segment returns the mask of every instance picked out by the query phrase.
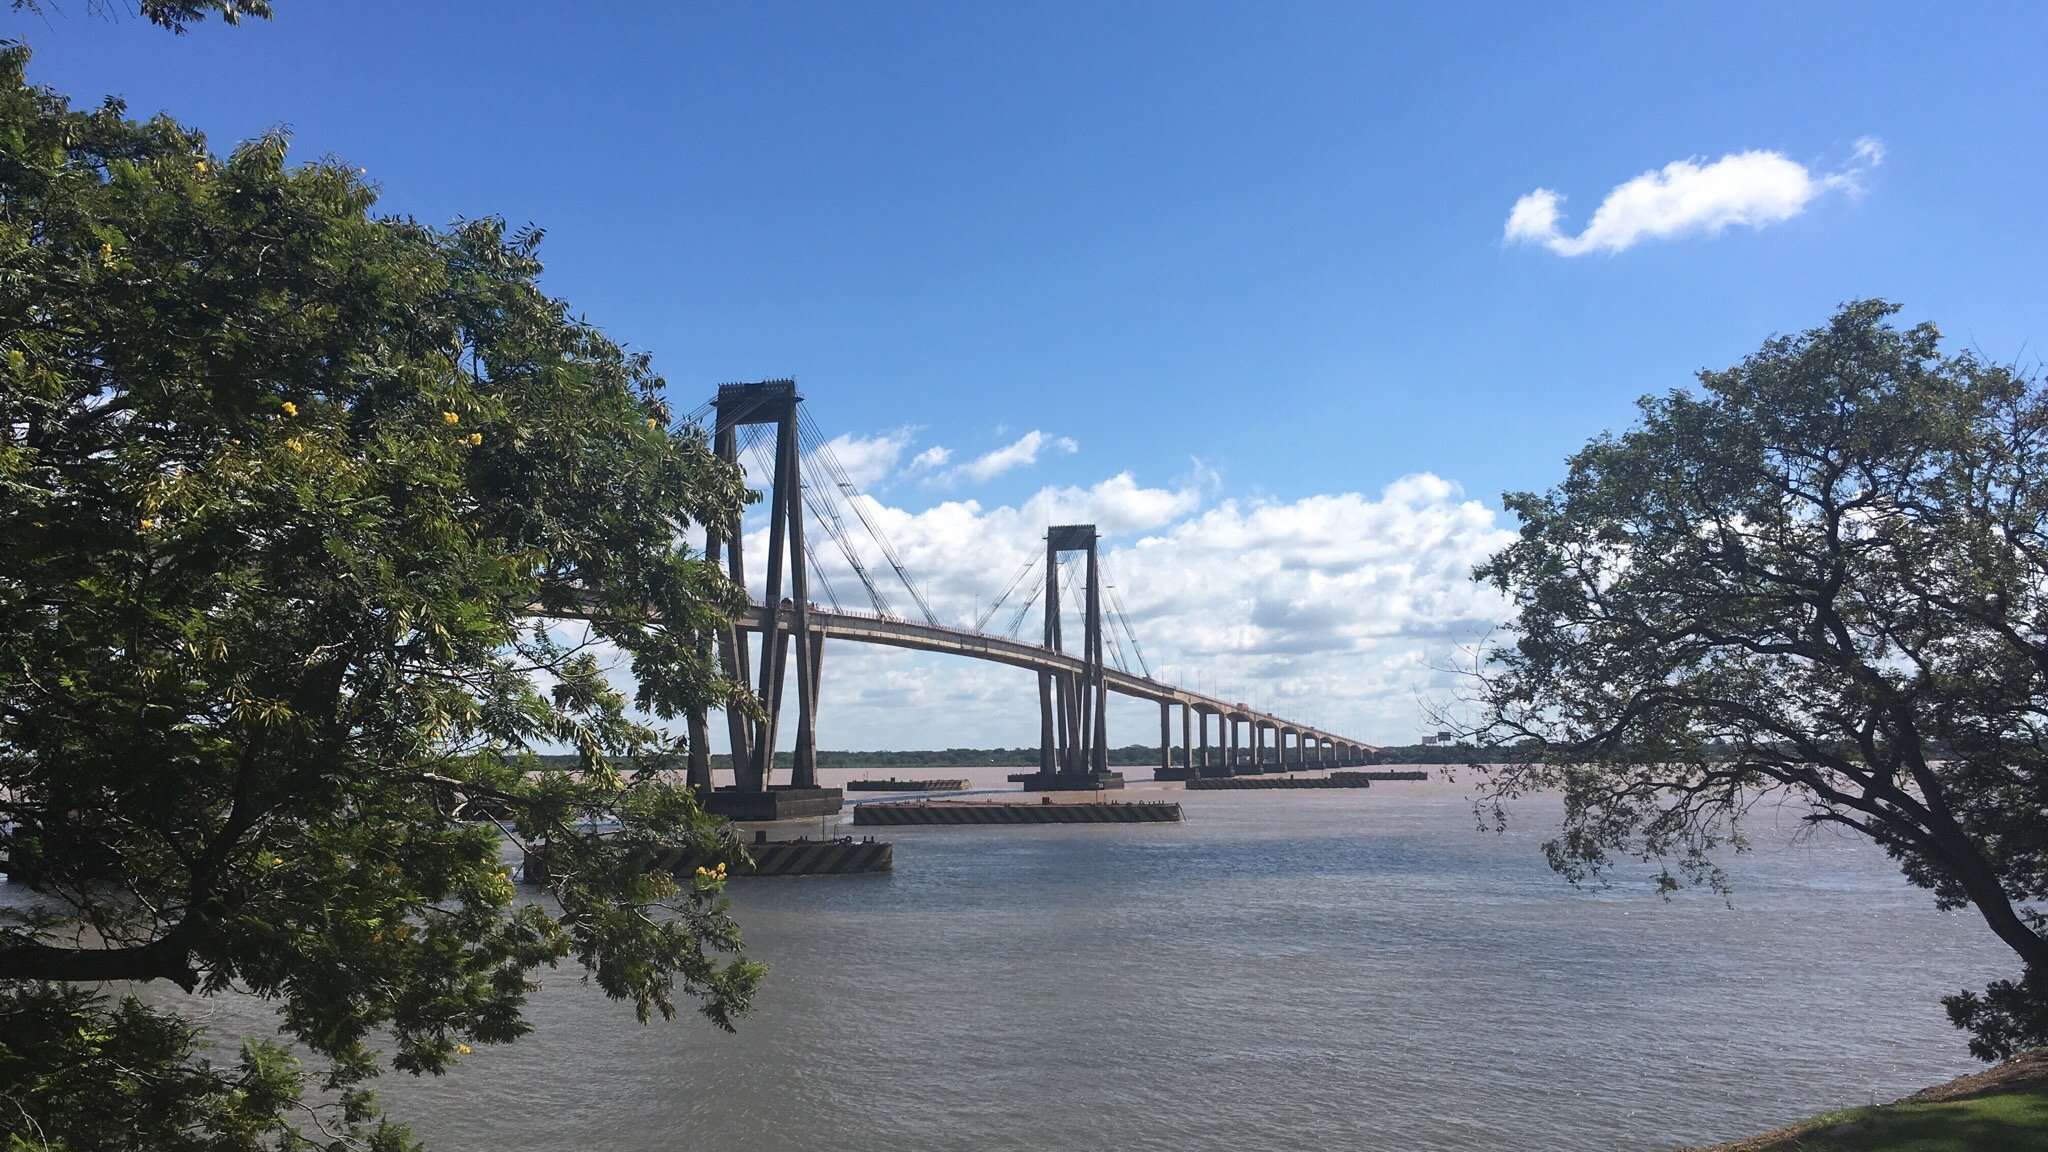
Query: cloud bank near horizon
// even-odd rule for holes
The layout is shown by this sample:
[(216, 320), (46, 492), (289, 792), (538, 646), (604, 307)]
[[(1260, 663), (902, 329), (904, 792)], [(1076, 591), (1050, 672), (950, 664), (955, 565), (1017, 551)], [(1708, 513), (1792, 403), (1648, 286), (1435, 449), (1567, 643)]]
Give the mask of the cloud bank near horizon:
[(1622, 252), (1645, 240), (1718, 234), (1736, 225), (1757, 229), (1797, 217), (1816, 199), (1832, 191), (1859, 192), (1861, 176), (1884, 161), (1884, 145), (1871, 137), (1857, 141), (1852, 159), (1838, 171), (1817, 173), (1776, 151), (1754, 150), (1728, 154), (1708, 164), (1696, 158), (1676, 161), (1633, 178), (1610, 190), (1578, 236), (1562, 232), (1562, 194), (1543, 186), (1519, 198), (1512, 208), (1502, 236), (1507, 244), (1535, 244), (1563, 257)]
[[(1037, 636), (1042, 616), (1036, 605), (1019, 620), (1016, 609), (1039, 576), (1046, 525), (1093, 521), (1104, 533), (1103, 566), (1154, 675), (1371, 740), (1406, 743), (1425, 729), (1424, 701), (1450, 696), (1457, 686), (1450, 665), (1507, 617), (1500, 597), (1470, 580), (1471, 567), (1512, 539), (1495, 510), (1467, 498), (1456, 483), (1427, 472), (1403, 477), (1372, 495), (1347, 491), (1282, 501), (1226, 497), (1216, 474), (1197, 464), (1186, 479), (1164, 486), (1146, 485), (1127, 471), (1088, 485), (1045, 486), (1016, 503), (985, 505), (975, 499), (949, 499), (918, 509), (892, 498), (862, 494), (863, 510), (885, 533), (942, 623), (968, 627), (1023, 572), (1018, 592), (988, 621), (987, 630)], [(1037, 740), (1036, 680), (1025, 672), (976, 661), (847, 644), (828, 649), (820, 712), (820, 745), (837, 749), (1016, 745)], [(813, 598), (823, 604), (828, 583), (844, 607), (870, 609), (859, 579), (837, 547), (819, 537)], [(1113, 743), (1157, 742), (1157, 708), (1119, 698), (1110, 706)], [(861, 559), (900, 615), (914, 610), (876, 548), (856, 540)], [(884, 437), (846, 439), (872, 448), (863, 463), (888, 453), (871, 447), (886, 441), (899, 459), (910, 445)], [(765, 556), (765, 534), (757, 526), (747, 541), (750, 556)], [(876, 487), (919, 472), (913, 460)]]

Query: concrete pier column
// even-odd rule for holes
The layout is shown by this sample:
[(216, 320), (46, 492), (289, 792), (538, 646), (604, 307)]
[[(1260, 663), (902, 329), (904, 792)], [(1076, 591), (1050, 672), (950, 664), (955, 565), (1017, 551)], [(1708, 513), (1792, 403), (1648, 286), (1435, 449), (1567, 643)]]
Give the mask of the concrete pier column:
[(1172, 773), (1171, 702), (1162, 700), (1159, 705), (1160, 729), (1160, 749), (1159, 776), (1164, 778)]
[(1184, 702), (1181, 706), (1181, 757), (1183, 766), (1191, 778), (1198, 773), (1192, 754), (1192, 706)]

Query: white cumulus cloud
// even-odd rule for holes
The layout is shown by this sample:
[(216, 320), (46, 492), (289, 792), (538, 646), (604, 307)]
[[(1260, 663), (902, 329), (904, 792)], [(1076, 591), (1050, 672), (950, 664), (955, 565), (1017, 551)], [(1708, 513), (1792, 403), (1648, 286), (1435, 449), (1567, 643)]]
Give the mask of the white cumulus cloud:
[(1078, 443), (1069, 437), (1051, 435), (1039, 430), (1032, 430), (1013, 442), (948, 470), (939, 477), (943, 481), (967, 480), (974, 482), (983, 482), (1013, 470), (1034, 465), (1043, 453), (1050, 450), (1071, 454), (1078, 450)]
[[(1379, 742), (1410, 742), (1424, 729), (1420, 700), (1451, 695), (1456, 654), (1506, 619), (1506, 606), (1494, 592), (1469, 580), (1472, 566), (1513, 539), (1494, 510), (1466, 497), (1456, 484), (1428, 473), (1404, 477), (1374, 495), (1352, 492), (1281, 501), (1215, 500), (1213, 474), (1199, 472), (1179, 487), (1148, 487), (1126, 472), (1087, 486), (1048, 486), (1016, 504), (986, 506), (972, 499), (947, 500), (917, 510), (863, 495), (863, 512), (881, 528), (941, 622), (962, 627), (988, 614), (987, 631), (1039, 635), (1042, 605), (1017, 612), (1041, 576), (1046, 525), (1093, 522), (1103, 531), (1103, 568), (1155, 675)], [(1028, 673), (982, 662), (841, 643), (828, 650), (821, 702), (820, 745), (833, 748), (1013, 746), (1037, 739), (1036, 682)], [(843, 606), (871, 610), (859, 580), (838, 548), (819, 535), (814, 543), (822, 573)], [(1157, 708), (1117, 698), (1110, 712), (1113, 743), (1157, 741)], [(917, 612), (876, 545), (855, 538), (856, 554), (899, 616)], [(751, 533), (748, 555), (763, 556), (764, 535)], [(1016, 589), (1000, 609), (988, 610), (1014, 581)], [(822, 583), (813, 578), (813, 600), (827, 601)], [(1079, 609), (1069, 604), (1070, 633)]]
[(925, 471), (941, 467), (951, 460), (952, 451), (944, 446), (935, 445), (918, 453), (910, 462), (909, 469), (915, 471)]
[(834, 438), (824, 446), (835, 459), (854, 485), (865, 488), (876, 484), (893, 473), (903, 453), (911, 443), (912, 435), (908, 428), (872, 437), (844, 434)]
[(1561, 256), (1621, 252), (1644, 240), (1717, 233), (1736, 225), (1758, 228), (1797, 217), (1817, 198), (1832, 190), (1857, 190), (1861, 175), (1881, 162), (1885, 152), (1878, 140), (1858, 140), (1852, 160), (1836, 172), (1816, 172), (1776, 151), (1756, 150), (1728, 154), (1708, 164), (1694, 159), (1676, 161), (1628, 180), (1609, 192), (1578, 236), (1562, 232), (1561, 193), (1541, 187), (1520, 198), (1511, 210), (1504, 232), (1505, 242), (1537, 244)]

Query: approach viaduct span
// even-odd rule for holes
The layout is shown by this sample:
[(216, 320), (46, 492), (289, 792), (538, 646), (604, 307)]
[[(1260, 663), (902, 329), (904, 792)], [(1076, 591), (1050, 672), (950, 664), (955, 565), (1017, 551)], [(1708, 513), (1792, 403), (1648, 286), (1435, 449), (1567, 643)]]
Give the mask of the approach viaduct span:
[[(1361, 742), (1113, 667), (1104, 669), (1104, 684), (1109, 690), (1128, 697), (1155, 702), (1161, 706), (1161, 769), (1169, 779), (1189, 768), (1213, 767), (1218, 775), (1226, 774), (1226, 746), (1241, 773), (1246, 766), (1272, 770), (1363, 764), (1377, 749)], [(1083, 658), (1017, 639), (942, 625), (922, 624), (845, 610), (826, 610), (813, 605), (809, 613), (811, 630), (823, 636), (912, 650), (965, 656), (1055, 676), (1077, 678), (1087, 674)], [(1172, 708), (1181, 708), (1180, 756), (1173, 757)], [(1208, 717), (1218, 717), (1216, 755), (1211, 758)], [(1247, 724), (1253, 734), (1241, 749), (1232, 728)], [(782, 609), (784, 632), (793, 625), (794, 607)], [(758, 634), (759, 618), (741, 623), (743, 631)], [(1198, 744), (1194, 732), (1196, 715), (1203, 719)], [(1273, 734), (1270, 750), (1262, 736)]]
[[(1047, 530), (1044, 578), (1016, 613), (1013, 631), (1042, 592), (1042, 643), (980, 631), (1029, 571), (1020, 574), (972, 630), (941, 626), (862, 504), (859, 493), (802, 411), (793, 380), (725, 385), (700, 415), (710, 415), (714, 452), (738, 465), (744, 453), (772, 458), (764, 600), (717, 635), (715, 656), (724, 672), (744, 684), (758, 682), (759, 716), (726, 710), (736, 785), (714, 791), (709, 759), (709, 719), (702, 711), (690, 715), (689, 774), (712, 810), (746, 820), (838, 812), (841, 792), (817, 785), (815, 718), (826, 637), (990, 661), (1037, 672), (1040, 691), (1040, 766), (1026, 787), (1056, 789), (1122, 787), (1122, 776), (1107, 769), (1106, 706), (1108, 692), (1154, 702), (1160, 707), (1161, 779), (1343, 766), (1370, 762), (1376, 747), (1166, 683), (1107, 663), (1098, 536), (1093, 525), (1056, 525)], [(875, 607), (875, 615), (840, 608), (804, 532), (811, 518), (841, 551)], [(917, 623), (897, 615), (847, 533), (842, 507), (865, 527), (925, 619)], [(789, 784), (770, 783), (792, 647), (794, 651), (796, 731)], [(734, 523), (707, 527), (704, 553), (743, 587), (747, 585), (740, 527)], [(1081, 646), (1068, 652), (1064, 634), (1062, 572), (1080, 576)], [(1109, 588), (1112, 611), (1136, 654), (1136, 638)], [(812, 602), (810, 583), (815, 574), (834, 606), (829, 609)], [(1172, 719), (1180, 708), (1180, 756), (1175, 764)], [(1218, 723), (1213, 755), (1209, 739), (1210, 717)], [(821, 470), (823, 482), (805, 483), (806, 472)], [(760, 443), (773, 427), (772, 446)], [(1112, 634), (1107, 647), (1123, 648)]]

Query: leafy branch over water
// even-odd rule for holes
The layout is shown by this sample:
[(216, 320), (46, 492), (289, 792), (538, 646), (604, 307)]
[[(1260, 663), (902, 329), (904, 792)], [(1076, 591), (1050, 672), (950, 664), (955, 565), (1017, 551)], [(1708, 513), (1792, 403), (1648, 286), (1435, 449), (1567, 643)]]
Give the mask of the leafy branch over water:
[(1673, 862), (1665, 882), (1721, 883), (1713, 854), (1740, 843), (1741, 816), (1760, 794), (1778, 791), (1806, 804), (1807, 821), (1851, 829), (1879, 843), (1944, 908), (1972, 907), (2022, 962), (2021, 977), (1946, 1000), (1979, 1057), (1994, 1058), (2048, 1041), (2048, 716), (2048, 398), (2037, 381), (1964, 353), (1945, 355), (1933, 326), (1892, 327), (1893, 304), (1869, 300), (1846, 305), (1826, 327), (1772, 341), (1731, 370), (1701, 373), (1699, 390), (1644, 398), (1637, 426), (1588, 445), (1551, 492), (1509, 494), (1506, 505), (1522, 519), (1520, 539), (1479, 569), (1518, 609), (1512, 644), (1494, 649), (1482, 674), (1480, 743), (1540, 749), (1543, 755), (1489, 770), (1487, 792), (1497, 802), (1536, 788), (1563, 790), (1564, 831), (1548, 848), (1553, 866), (1574, 880), (1597, 880), (1616, 857)]
[[(378, 1117), (364, 1086), (381, 1066), (435, 1074), (476, 1045), (515, 1040), (536, 969), (569, 960), (643, 1019), (692, 1003), (720, 1027), (745, 1011), (758, 983), (716, 879), (685, 885), (637, 866), (650, 847), (729, 859), (738, 849), (685, 791), (644, 769), (672, 747), (639, 723), (588, 652), (528, 623), (533, 605), (588, 612), (591, 634), (631, 660), (639, 707), (663, 717), (747, 700), (698, 654), (708, 631), (745, 603), (741, 592), (680, 544), (691, 525), (737, 516), (746, 489), (693, 428), (672, 429), (659, 377), (538, 289), (537, 233), (482, 219), (444, 230), (373, 214), (374, 190), (339, 162), (289, 167), (277, 133), (222, 154), (167, 117), (139, 124), (115, 101), (85, 113), (25, 79), (26, 50), (0, 50), (0, 868), (35, 887), (34, 906), (0, 911), (0, 1126), (32, 1147), (297, 1148), (302, 1127), (324, 1145), (401, 1148), (410, 1138)], [(203, 996), (236, 989), (276, 1003), (291, 1048), (253, 1042), (227, 1065), (209, 1061), (173, 1014), (74, 987), (112, 980), (168, 982)], [(498, 855), (503, 837), (550, 842), (551, 900), (521, 902)], [(549, 769), (521, 753), (533, 743), (577, 748), (575, 770)], [(616, 834), (585, 832), (588, 813), (616, 818)]]

